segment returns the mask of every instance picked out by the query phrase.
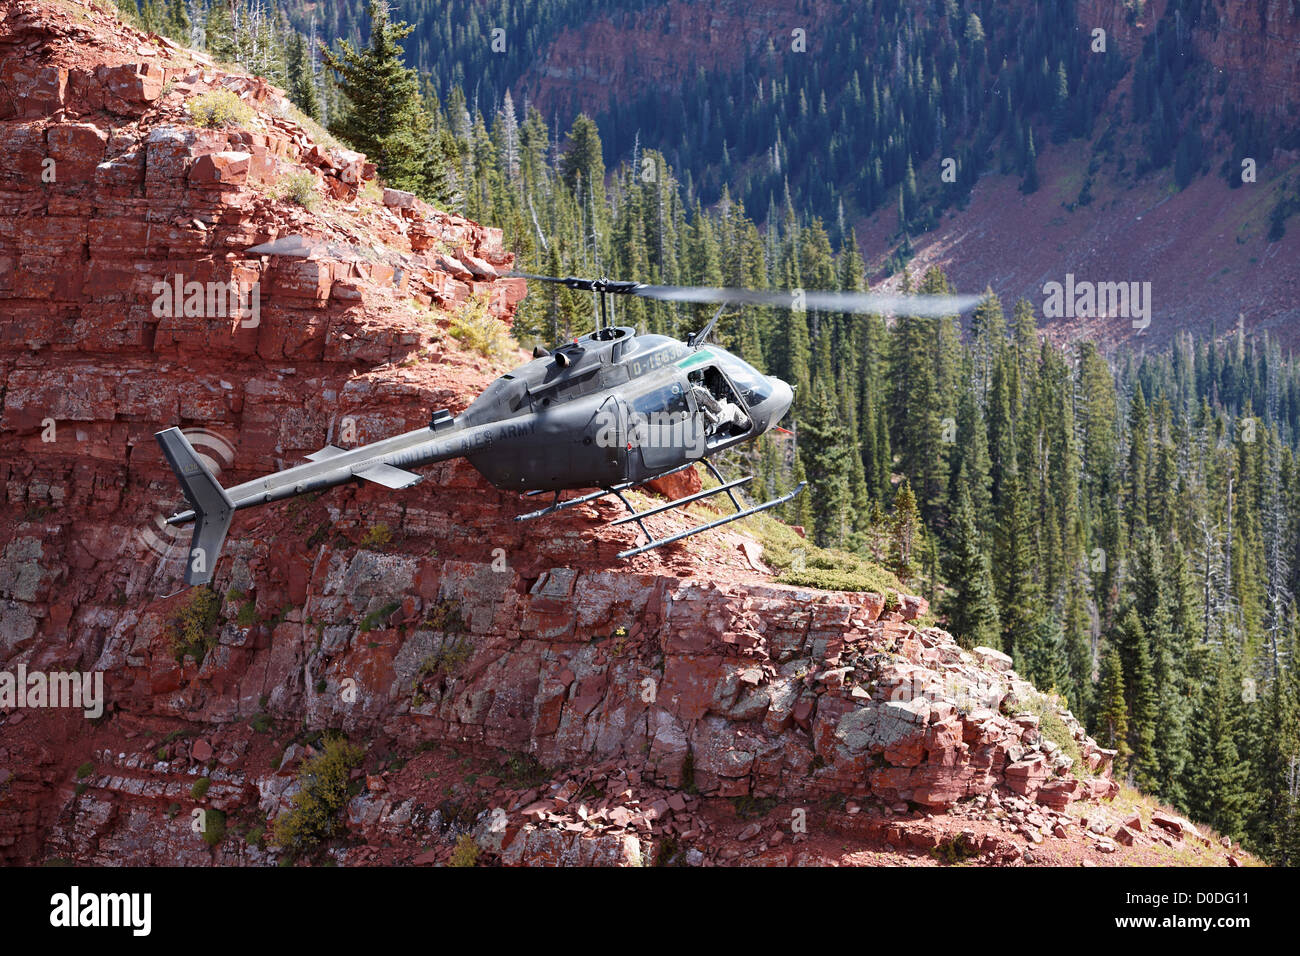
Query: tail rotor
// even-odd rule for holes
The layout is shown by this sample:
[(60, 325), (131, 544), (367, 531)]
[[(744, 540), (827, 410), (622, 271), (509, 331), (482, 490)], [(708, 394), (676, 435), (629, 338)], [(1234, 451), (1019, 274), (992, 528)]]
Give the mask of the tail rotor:
[(167, 519), (167, 524), (178, 525), (193, 520), (195, 525), (186, 566), (185, 579), (190, 586), (204, 584), (210, 581), (235, 510), (234, 502), (202, 461), (180, 429), (173, 427), (154, 435), (175, 475), (192, 510), (178, 513)]

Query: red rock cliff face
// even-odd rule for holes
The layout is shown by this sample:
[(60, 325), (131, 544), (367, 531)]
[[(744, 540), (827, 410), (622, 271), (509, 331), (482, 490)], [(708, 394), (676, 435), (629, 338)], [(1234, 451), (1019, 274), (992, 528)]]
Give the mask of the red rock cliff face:
[[(1197, 53), (1224, 77), (1250, 110), (1290, 117), (1300, 103), (1300, 11), (1292, 0), (1210, 0), (1197, 28), (1190, 32)], [(1131, 19), (1124, 0), (1079, 0), (1078, 21), (1083, 28), (1103, 27), (1128, 58), (1136, 54), (1168, 7), (1167, 0), (1149, 0), (1140, 19)]]
[[(971, 655), (940, 630), (909, 624), (928, 610), (921, 599), (816, 592), (770, 584), (740, 553), (738, 534), (715, 535), (618, 564), (631, 532), (594, 530), (606, 505), (543, 524), (510, 521), (528, 506), (487, 486), (466, 464), (437, 465), (420, 488), (399, 495), (349, 488), (240, 515), (216, 578), (220, 610), (206, 646), (175, 652), (178, 619), (195, 598), (178, 584), (184, 541), (167, 537), (156, 517), (179, 497), (151, 434), (174, 423), (205, 430), (201, 444), (234, 482), (296, 461), (354, 424), (357, 443), (418, 425), (434, 407), (460, 408), (501, 368), (458, 349), (444, 330), (448, 317), (476, 295), (505, 320), (523, 289), (496, 274), (511, 263), (496, 231), (434, 210), (404, 194), (376, 190), (365, 157), (320, 143), (264, 83), (215, 71), (203, 58), (119, 26), (105, 6), (25, 2), (0, 5), (0, 477), (0, 669), (103, 673), (106, 715), (93, 723), (66, 709), (0, 708), (0, 861), (63, 859), (99, 863), (267, 863), (278, 859), (256, 836), (298, 791), (295, 770), (314, 742), (301, 729), (340, 728), (369, 748), (334, 856), (342, 862), (444, 862), (457, 836), (471, 831), (491, 858), (510, 863), (634, 863), (667, 842), (691, 848), (690, 862), (818, 862), (823, 851), (744, 831), (728, 844), (716, 808), (723, 797), (828, 804), (826, 827), (879, 837), (883, 822), (851, 826), (844, 799), (903, 806), (892, 833), (905, 825), (907, 803), (941, 809), (969, 797), (1018, 802), (1049, 831), (1071, 800), (1110, 791), (1109, 759), (1067, 715), (1073, 759), (1017, 710), (1038, 697), (995, 652)], [(156, 314), (156, 281), (259, 283), (259, 317)], [(240, 128), (195, 129), (184, 104), (212, 89), (235, 92), (251, 112)], [(255, 256), (249, 247), (288, 234), (310, 236), (318, 251), (307, 259)], [(212, 849), (191, 830), (193, 809), (224, 811), (231, 832)], [(309, 176), (316, 212), (279, 198), (287, 177)], [(993, 836), (972, 846), (991, 861), (1016, 850)]]
[[(586, 110), (592, 113), (655, 88), (669, 92), (690, 80), (696, 71), (734, 68), (761, 55), (770, 40), (779, 51), (788, 50), (792, 29), (805, 29), (809, 53), (815, 55), (825, 31), (835, 29), (837, 4), (819, 1), (797, 5), (771, 0), (716, 0), (710, 3), (666, 2), (612, 18), (602, 16), (558, 36), (544, 50), (539, 64), (518, 82), (516, 103), (527, 97), (546, 113)], [(1300, 100), (1300, 13), (1292, 0), (1210, 0), (1201, 23), (1190, 35), (1198, 53), (1259, 111), (1290, 116)], [(1142, 17), (1133, 17), (1126, 0), (1077, 0), (1077, 20), (1084, 31), (1100, 27), (1128, 59), (1134, 57), (1167, 9), (1167, 0), (1147, 0)], [(919, 17), (932, 16), (932, 3), (914, 2)]]
[(772, 44), (779, 51), (790, 50), (793, 29), (803, 29), (807, 52), (813, 56), (821, 47), (821, 31), (833, 25), (837, 5), (821, 0), (793, 5), (783, 0), (717, 0), (709, 3), (660, 2), (614, 20), (602, 16), (557, 36), (543, 51), (539, 64), (518, 83), (516, 102), (533, 101), (548, 117), (553, 110), (599, 112), (611, 104), (657, 89), (669, 94), (701, 70), (737, 68)]

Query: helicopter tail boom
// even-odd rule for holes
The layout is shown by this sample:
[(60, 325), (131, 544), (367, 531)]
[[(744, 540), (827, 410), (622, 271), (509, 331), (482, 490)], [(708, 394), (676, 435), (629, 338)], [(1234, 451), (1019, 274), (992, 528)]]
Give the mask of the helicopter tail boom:
[(168, 526), (196, 522), (184, 579), (190, 586), (209, 582), (234, 512), (362, 479), (390, 489), (406, 489), (425, 477), (408, 469), (463, 456), (474, 447), (474, 441), (490, 439), (491, 426), (457, 427), (452, 417), (444, 413), (426, 427), (346, 451), (331, 444), (308, 456), (308, 462), (224, 489), (178, 428), (171, 428), (154, 435), (180, 483), (190, 510), (181, 511), (165, 519)]

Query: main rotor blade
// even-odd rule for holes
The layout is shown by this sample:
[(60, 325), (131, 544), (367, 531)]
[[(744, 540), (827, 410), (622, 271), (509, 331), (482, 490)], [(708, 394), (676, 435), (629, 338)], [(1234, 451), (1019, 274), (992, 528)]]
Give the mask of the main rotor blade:
[(616, 294), (636, 294), (637, 290), (642, 287), (640, 283), (629, 281), (612, 280), (604, 278), (594, 279), (570, 276), (566, 277), (545, 276), (513, 271), (508, 276), (513, 277), (564, 285), (569, 288), (584, 291), (606, 292)]
[(246, 252), (258, 255), (270, 255), (297, 258), (309, 258), (325, 255), (344, 261), (358, 262), (363, 261), (382, 261), (391, 265), (405, 267), (409, 257), (393, 250), (384, 250), (352, 244), (330, 242), (323, 239), (311, 238), (298, 234), (291, 234), (248, 248)]
[(327, 251), (327, 244), (322, 240), (310, 240), (301, 235), (295, 234), (279, 238), (248, 248), (246, 252), (259, 255), (272, 255), (307, 258), (316, 253)]
[(983, 298), (977, 295), (903, 295), (887, 293), (836, 291), (785, 291), (640, 284), (636, 282), (545, 276), (514, 272), (512, 276), (538, 281), (561, 284), (573, 289), (626, 294), (663, 301), (688, 303), (761, 306), (800, 310), (852, 313), (898, 314), (933, 317), (957, 314), (975, 307)]
[(717, 303), (832, 312), (894, 314), (936, 317), (961, 313), (978, 305), (983, 297), (976, 295), (903, 295), (886, 293), (831, 291), (776, 291), (723, 288), (640, 285), (631, 294), (663, 301), (708, 304)]

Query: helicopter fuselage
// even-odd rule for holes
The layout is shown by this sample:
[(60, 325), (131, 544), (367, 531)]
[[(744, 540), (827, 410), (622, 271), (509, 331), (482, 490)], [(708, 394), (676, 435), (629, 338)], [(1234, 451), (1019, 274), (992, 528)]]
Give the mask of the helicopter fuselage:
[[(794, 392), (781, 380), (762, 375), (732, 354), (713, 346), (693, 348), (665, 335), (638, 335), (629, 327), (607, 327), (579, 338), (494, 380), (459, 417), (437, 416), (430, 425), (349, 450), (328, 446), (310, 456), (308, 462), (222, 490), (234, 511), (336, 486), (360, 478), (400, 490), (423, 479), (409, 469), (463, 456), (492, 484), (500, 489), (558, 491), (648, 480), (765, 432), (789, 410)], [(741, 421), (721, 426), (710, 420), (706, 407), (710, 400), (728, 403), (741, 413)], [(196, 516), (193, 509), (170, 516), (168, 524), (185, 524)], [(199, 473), (182, 461), (177, 473), (182, 479)], [(173, 436), (169, 441), (182, 460), (186, 455)]]
[[(667, 336), (637, 335), (631, 328), (613, 327), (584, 336), (497, 379), (455, 420), (458, 428), (466, 428), (464, 456), (493, 484), (502, 489), (553, 490), (599, 487), (647, 480), (764, 433), (788, 411), (794, 394), (784, 382), (764, 376), (726, 351), (710, 346), (695, 349)], [(743, 412), (741, 424), (718, 425), (709, 417), (710, 396)], [(494, 428), (479, 430), (478, 425), (490, 422)]]

